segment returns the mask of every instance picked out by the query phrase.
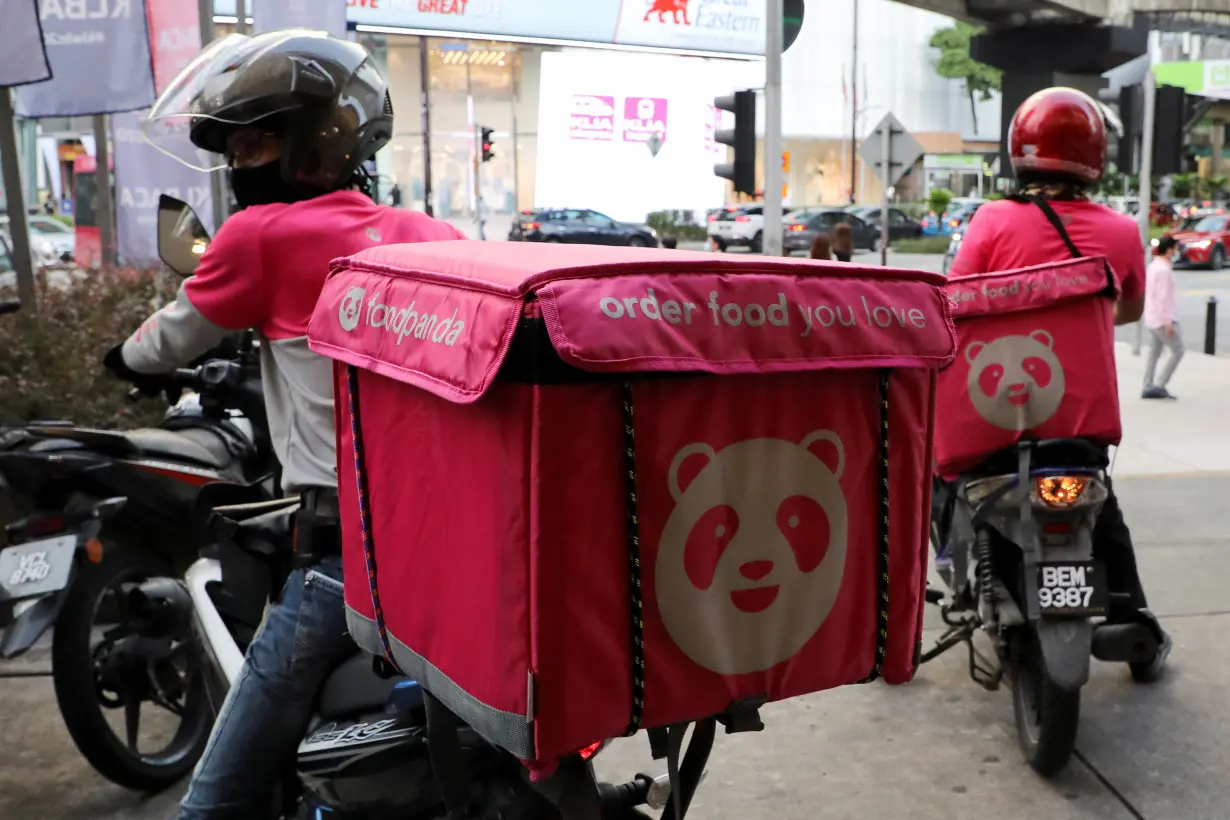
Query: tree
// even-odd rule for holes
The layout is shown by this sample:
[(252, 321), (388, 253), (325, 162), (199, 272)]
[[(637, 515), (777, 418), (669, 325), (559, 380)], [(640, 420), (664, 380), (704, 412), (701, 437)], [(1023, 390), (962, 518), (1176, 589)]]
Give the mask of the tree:
[(976, 101), (992, 100), (992, 93), (1001, 91), (1002, 71), (976, 61), (969, 56), (970, 39), (981, 31), (966, 23), (958, 21), (953, 26), (935, 31), (928, 44), (941, 52), (935, 67), (937, 73), (944, 78), (962, 80), (969, 98), (975, 133), (977, 129)]

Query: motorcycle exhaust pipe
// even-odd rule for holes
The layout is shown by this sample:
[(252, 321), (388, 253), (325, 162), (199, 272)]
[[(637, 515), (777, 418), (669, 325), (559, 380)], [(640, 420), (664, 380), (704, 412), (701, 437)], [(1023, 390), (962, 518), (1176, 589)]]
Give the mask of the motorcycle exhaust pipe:
[(153, 578), (127, 589), (126, 602), (129, 613), (142, 621), (144, 627), (142, 631), (147, 637), (160, 638), (178, 638), (189, 634), (192, 628), (193, 604), (189, 592), (179, 580), (171, 578)]

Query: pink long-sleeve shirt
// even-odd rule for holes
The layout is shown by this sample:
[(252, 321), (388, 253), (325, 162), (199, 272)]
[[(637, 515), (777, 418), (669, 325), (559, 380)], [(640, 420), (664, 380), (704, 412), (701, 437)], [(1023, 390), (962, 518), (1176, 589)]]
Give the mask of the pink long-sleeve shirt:
[(1162, 257), (1155, 257), (1150, 263), (1146, 272), (1146, 290), (1143, 320), (1147, 328), (1161, 328), (1175, 321), (1176, 315), (1176, 287), (1174, 273), (1170, 261)]

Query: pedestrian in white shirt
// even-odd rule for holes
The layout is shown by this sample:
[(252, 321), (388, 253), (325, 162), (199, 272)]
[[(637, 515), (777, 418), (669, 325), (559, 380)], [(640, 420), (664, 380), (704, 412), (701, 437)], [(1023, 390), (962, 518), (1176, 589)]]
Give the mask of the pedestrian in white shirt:
[[(1149, 334), (1149, 348), (1142, 399), (1175, 399), (1166, 388), (1184, 353), (1184, 346), (1177, 316), (1175, 279), (1172, 262), (1179, 244), (1173, 237), (1167, 236), (1160, 239), (1155, 251), (1155, 257), (1147, 268), (1145, 303), (1142, 319)], [(1160, 379), (1155, 378), (1156, 369), (1164, 348), (1170, 351), (1168, 360), (1162, 371)]]

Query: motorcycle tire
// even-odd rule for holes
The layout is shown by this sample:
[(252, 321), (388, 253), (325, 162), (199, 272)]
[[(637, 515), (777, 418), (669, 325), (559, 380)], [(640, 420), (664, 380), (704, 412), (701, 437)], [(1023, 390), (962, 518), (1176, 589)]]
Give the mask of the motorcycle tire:
[(180, 723), (166, 748), (153, 756), (129, 749), (107, 721), (96, 680), (92, 638), (97, 606), (103, 593), (121, 583), (168, 575), (172, 571), (160, 558), (147, 552), (112, 549), (100, 564), (83, 564), (55, 624), (52, 639), (52, 677), (58, 705), (66, 727), (76, 747), (98, 773), (115, 784), (134, 791), (157, 793), (175, 784), (191, 772), (204, 751), (212, 727), (213, 717), (205, 692), (203, 677), (196, 673), (189, 682)]
[(1040, 776), (1050, 778), (1066, 767), (1074, 751), (1080, 716), (1080, 691), (1072, 692), (1061, 689), (1050, 681), (1036, 634), (1026, 626), (1015, 630), (1010, 639), (1013, 706), (1018, 739), (1027, 763)]

